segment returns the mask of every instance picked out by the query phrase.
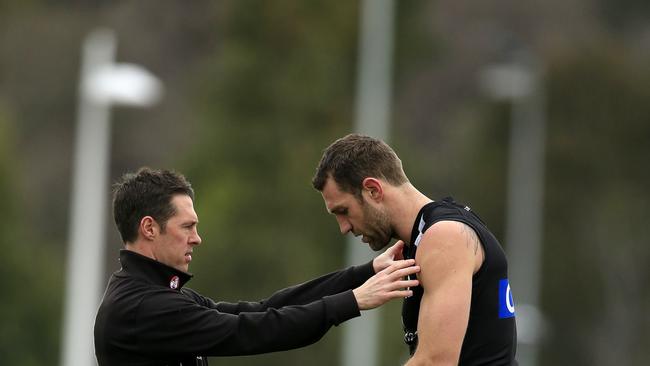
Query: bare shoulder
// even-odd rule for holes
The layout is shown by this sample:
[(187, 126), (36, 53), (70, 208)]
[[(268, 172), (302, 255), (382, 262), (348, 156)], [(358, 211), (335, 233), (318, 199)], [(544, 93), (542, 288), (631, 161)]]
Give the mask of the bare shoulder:
[(422, 241), (427, 242), (436, 242), (440, 245), (449, 246), (455, 246), (455, 244), (461, 242), (471, 246), (474, 251), (480, 242), (480, 241), (475, 231), (471, 227), (464, 223), (457, 221), (445, 220), (434, 223), (423, 235)]
[(424, 233), (419, 245), (416, 257), (416, 261), (421, 266), (427, 262), (432, 264), (440, 261), (453, 262), (455, 266), (465, 264), (470, 265), (474, 274), (483, 263), (484, 253), (479, 237), (473, 229), (468, 225), (458, 221), (444, 220), (434, 224)]

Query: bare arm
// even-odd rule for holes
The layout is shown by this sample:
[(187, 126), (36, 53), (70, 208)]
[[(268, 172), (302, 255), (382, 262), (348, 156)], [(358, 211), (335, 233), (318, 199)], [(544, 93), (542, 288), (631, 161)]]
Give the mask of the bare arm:
[(419, 278), (425, 292), (421, 301), (418, 324), (418, 347), (415, 354), (408, 362), (407, 366), (426, 365), (458, 365), (462, 343), (468, 325), (472, 287), (472, 276), (481, 265), (483, 252), (474, 233), (464, 224), (452, 221), (443, 221), (433, 225), (424, 235), (417, 252), (416, 261), (421, 267)]

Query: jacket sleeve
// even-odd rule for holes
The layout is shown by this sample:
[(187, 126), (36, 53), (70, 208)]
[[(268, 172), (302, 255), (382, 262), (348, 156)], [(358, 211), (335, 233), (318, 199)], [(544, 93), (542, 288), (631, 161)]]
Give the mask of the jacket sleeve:
[(257, 354), (292, 349), (308, 345), (317, 341), (326, 333), (331, 326), (360, 315), (357, 303), (351, 290), (343, 292), (301, 305), (294, 305), (275, 308), (268, 307), (265, 311), (230, 314), (198, 304), (190, 297), (180, 292), (168, 290), (161, 291), (145, 296), (140, 304), (132, 330), (136, 335), (136, 347), (140, 352), (157, 356), (181, 357), (187, 355), (224, 356)]
[(242, 301), (234, 303), (226, 302), (220, 302), (216, 303), (209, 299), (205, 298), (206, 305), (222, 312), (233, 314), (238, 314), (242, 312), (251, 312), (264, 311), (270, 308), (278, 308), (289, 305), (304, 305), (322, 298), (326, 296), (334, 295), (358, 287), (363, 284), (366, 280), (374, 275), (374, 270), (372, 265), (372, 261), (363, 265), (350, 267), (340, 271), (330, 273), (304, 283), (278, 291), (268, 298), (258, 302), (248, 302)]

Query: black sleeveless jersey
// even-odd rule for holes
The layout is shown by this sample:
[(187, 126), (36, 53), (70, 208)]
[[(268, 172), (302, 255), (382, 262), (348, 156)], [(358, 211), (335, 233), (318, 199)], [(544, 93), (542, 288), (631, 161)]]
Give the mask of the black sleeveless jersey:
[[(516, 347), (516, 332), (514, 303), (508, 280), (506, 257), (498, 241), (481, 220), (469, 207), (457, 203), (449, 196), (441, 201), (432, 202), (422, 207), (415, 221), (410, 242), (404, 249), (404, 258), (415, 258), (419, 242), (424, 232), (435, 223), (441, 221), (456, 221), (464, 223), (473, 229), (479, 238), (485, 253), (483, 264), (472, 279), (472, 293), (469, 320), (460, 355), (459, 365), (503, 365), (514, 366), (518, 365), (515, 359)], [(417, 326), (421, 299), (424, 291), (422, 287), (412, 288), (414, 294), (403, 302), (402, 317), (405, 334), (405, 342), (409, 345), (412, 356), (417, 346)]]

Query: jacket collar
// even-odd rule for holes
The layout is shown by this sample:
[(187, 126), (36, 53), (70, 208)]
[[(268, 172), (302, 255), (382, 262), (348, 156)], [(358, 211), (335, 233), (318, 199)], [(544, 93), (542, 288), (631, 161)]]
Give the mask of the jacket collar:
[(120, 261), (123, 271), (151, 283), (173, 289), (180, 290), (194, 275), (181, 271), (150, 258), (129, 250), (123, 248), (120, 252)]

